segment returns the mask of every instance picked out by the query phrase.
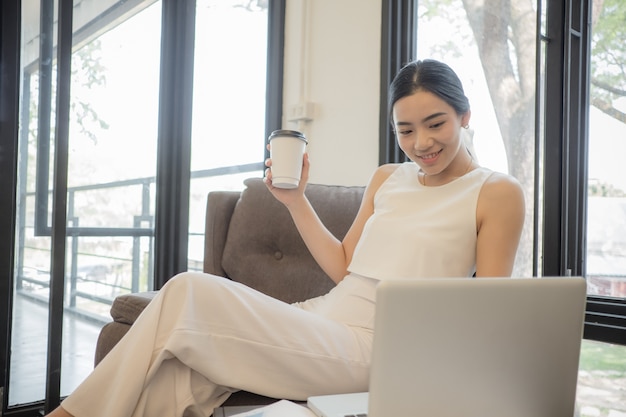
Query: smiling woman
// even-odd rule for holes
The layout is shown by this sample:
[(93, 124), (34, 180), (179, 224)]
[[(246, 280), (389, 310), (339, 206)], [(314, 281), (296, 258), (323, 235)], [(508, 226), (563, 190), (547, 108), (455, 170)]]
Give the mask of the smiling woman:
[[(345, 237), (340, 240), (329, 231), (305, 193), (311, 163), (304, 153), (301, 179), (297, 188), (285, 189), (272, 186), (272, 169), (266, 171), (265, 183), (269, 191), (287, 210), (302, 240), (319, 266), (336, 285), (327, 294), (291, 304), (285, 303), (237, 282), (213, 275), (189, 272), (178, 274), (165, 284), (120, 341), (77, 388), (50, 416), (171, 415), (208, 416), (235, 391), (242, 390), (265, 396), (303, 401), (313, 395), (363, 391), (367, 389), (375, 304), (375, 290), (379, 282), (393, 278), (426, 278), (471, 277), (475, 271), (477, 278), (510, 276), (523, 221), (523, 200), (519, 184), (507, 176), (479, 167), (440, 186), (423, 186), (418, 179), (419, 166), (413, 160), (402, 164), (386, 164), (377, 169), (366, 189), (357, 214)], [(394, 110), (405, 97), (422, 95), (421, 86), (427, 86), (416, 73), (439, 74), (446, 64), (430, 60), (403, 66), (391, 87)], [(425, 115), (440, 113), (449, 103), (447, 96), (436, 96)], [(462, 86), (450, 70), (447, 77), (435, 80), (434, 84), (454, 80), (456, 95), (464, 96)], [(457, 146), (450, 162), (442, 161), (442, 172), (458, 157), (469, 157), (466, 150)], [(450, 123), (450, 138), (458, 140), (461, 124)], [(406, 88), (401, 81), (408, 73), (414, 88)], [(403, 108), (400, 114), (413, 115), (424, 110)], [(273, 377), (267, 380), (268, 369)]]

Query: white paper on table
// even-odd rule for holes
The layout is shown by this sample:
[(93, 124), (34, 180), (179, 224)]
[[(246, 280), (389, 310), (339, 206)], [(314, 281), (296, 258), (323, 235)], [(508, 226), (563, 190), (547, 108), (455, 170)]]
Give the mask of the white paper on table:
[(306, 407), (287, 400), (281, 400), (266, 406), (265, 406), (246, 412), (234, 415), (233, 417), (316, 417), (314, 413)]

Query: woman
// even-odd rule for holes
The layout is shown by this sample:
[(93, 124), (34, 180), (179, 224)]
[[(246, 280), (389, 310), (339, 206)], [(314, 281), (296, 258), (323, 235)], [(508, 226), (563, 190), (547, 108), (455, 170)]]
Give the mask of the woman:
[(326, 295), (290, 306), (239, 284), (206, 274), (184, 273), (168, 281), (128, 333), (92, 373), (50, 416), (207, 416), (233, 392), (242, 389), (273, 397), (305, 400), (307, 396), (367, 390), (377, 282), (388, 278), (443, 277), (498, 277), (511, 275), (524, 218), (524, 202), (521, 188), (514, 178), (479, 167), (461, 140), (461, 129), (468, 127), (471, 114), (460, 80), (448, 66), (432, 59), (407, 64), (392, 82), (389, 104), (398, 143), (411, 162), (383, 165), (375, 171), (366, 189), (359, 212), (343, 241), (338, 241), (321, 222), (304, 194), (309, 172), (308, 156), (303, 157), (303, 173), (299, 188), (292, 191), (271, 187), (271, 169), (266, 170), (266, 183), (273, 195), (287, 207), (304, 241), (319, 265), (338, 285)]

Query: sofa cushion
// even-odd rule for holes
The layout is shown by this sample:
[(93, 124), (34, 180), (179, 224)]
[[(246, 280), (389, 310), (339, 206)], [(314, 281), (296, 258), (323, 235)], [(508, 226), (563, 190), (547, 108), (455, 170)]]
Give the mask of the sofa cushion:
[[(222, 266), (228, 277), (289, 303), (303, 300), (326, 293), (335, 285), (319, 267), (306, 248), (286, 208), (272, 196), (260, 178), (253, 178), (245, 181), (245, 188), (236, 206), (231, 219), (222, 262)], [(307, 196), (324, 224), (339, 240), (345, 236), (359, 208), (364, 188), (308, 184), (306, 192)]]
[(205, 221), (204, 256), (203, 271), (215, 275), (222, 276), (227, 275), (222, 266), (222, 261), (226, 239), (231, 218), (235, 207), (241, 195), (240, 191), (210, 191), (207, 197), (207, 201)]

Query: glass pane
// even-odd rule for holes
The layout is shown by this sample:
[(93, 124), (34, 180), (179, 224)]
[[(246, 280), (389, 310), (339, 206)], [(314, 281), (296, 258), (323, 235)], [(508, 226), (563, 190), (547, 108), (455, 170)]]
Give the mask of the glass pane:
[[(157, 133), (161, 10), (159, 2), (131, 11), (119, 2), (103, 1), (83, 2), (74, 11), (74, 45), (72, 59), (68, 178), (68, 236), (66, 248), (66, 281), (61, 395), (68, 395), (92, 369), (97, 336), (103, 324), (110, 321), (109, 311), (113, 299), (119, 294), (150, 289), (152, 270), (152, 247)], [(15, 322), (23, 325), (14, 329), (9, 405), (41, 400), (44, 396), (47, 338), (47, 307), (50, 267), (50, 240), (52, 173), (52, 149), (47, 165), (41, 158), (42, 149), (52, 148), (52, 142), (38, 128), (38, 119), (48, 111), (54, 121), (54, 99), (47, 105), (38, 101), (43, 85), (39, 71), (39, 49), (28, 49), (39, 33), (39, 20), (31, 15), (38, 1), (24, 5), (26, 20), (33, 24), (24, 29), (25, 46), (24, 93), (22, 101), (23, 123), (19, 198), (17, 276)], [(36, 178), (44, 172), (49, 172), (47, 183), (37, 183)], [(36, 354), (25, 348), (28, 344), (37, 350)], [(48, 83), (54, 88), (56, 73)], [(32, 382), (23, 376), (33, 373)], [(39, 223), (39, 229), (35, 230), (35, 218)]]
[[(110, 321), (109, 310), (113, 299), (119, 294), (151, 289), (152, 242), (154, 213), (160, 52), (161, 7), (158, 2), (124, 21), (107, 25), (102, 32), (75, 50), (72, 59), (72, 90), (68, 187), (68, 226), (80, 231), (69, 238), (67, 247), (66, 300), (67, 317), (77, 316), (90, 318), (98, 330), (102, 323)], [(79, 336), (76, 340), (90, 340), (93, 347), (78, 353), (72, 360), (63, 360), (62, 395), (69, 394), (91, 369), (97, 336), (90, 333)], [(64, 333), (79, 332), (69, 320), (65, 320)], [(89, 359), (89, 366), (78, 366), (77, 358)], [(64, 353), (66, 358), (73, 345), (65, 344)], [(100, 15), (90, 15), (82, 18), (97, 21)]]
[[(56, 33), (55, 2), (48, 2), (46, 8), (40, 10), (40, 1), (30, 0), (22, 3), (22, 47), (21, 56), (22, 86), (20, 115), (18, 185), (17, 193), (16, 246), (16, 263), (11, 348), (11, 356), (8, 395), (8, 405), (24, 404), (44, 398), (47, 355), (48, 293), (51, 265), (51, 240), (45, 226), (50, 223), (48, 207), (44, 204), (48, 197), (52, 179), (51, 169), (37, 169), (37, 160), (41, 166), (52, 166), (53, 152), (55, 111), (54, 107), (55, 95), (56, 61), (52, 59), (54, 48), (52, 33)], [(37, 184), (44, 194), (36, 197)]]
[(626, 28), (623, 23), (626, 19), (626, 2), (618, 0), (605, 0), (601, 8), (597, 7), (593, 8), (590, 102), (589, 116), (588, 189), (587, 250), (586, 272), (588, 279), (588, 293), (593, 294), (624, 298), (626, 294), (626, 169), (623, 162), (623, 156), (626, 152), (626, 73), (624, 65), (626, 61), (626, 49), (623, 41), (626, 35)]
[(197, 0), (196, 21), (193, 117), (192, 134), (192, 176), (190, 196), (189, 269), (202, 270), (206, 197), (210, 190), (243, 190), (243, 178), (262, 176), (264, 153), (268, 2), (264, 0)]
[[(447, 63), (456, 71), (462, 81), (472, 109), (470, 128), (466, 137), (467, 146), (481, 165), (493, 170), (511, 174), (519, 180), (525, 191), (527, 214), (513, 276), (528, 276), (532, 274), (532, 233), (533, 217), (535, 122), (535, 41), (537, 12), (530, 1), (502, 0), (500, 5), (493, 4), (488, 8), (472, 8), (461, 0), (440, 1), (434, 0), (419, 1), (417, 53), (419, 59), (434, 58)], [(522, 31), (514, 30), (512, 25), (520, 25), (526, 29)]]

